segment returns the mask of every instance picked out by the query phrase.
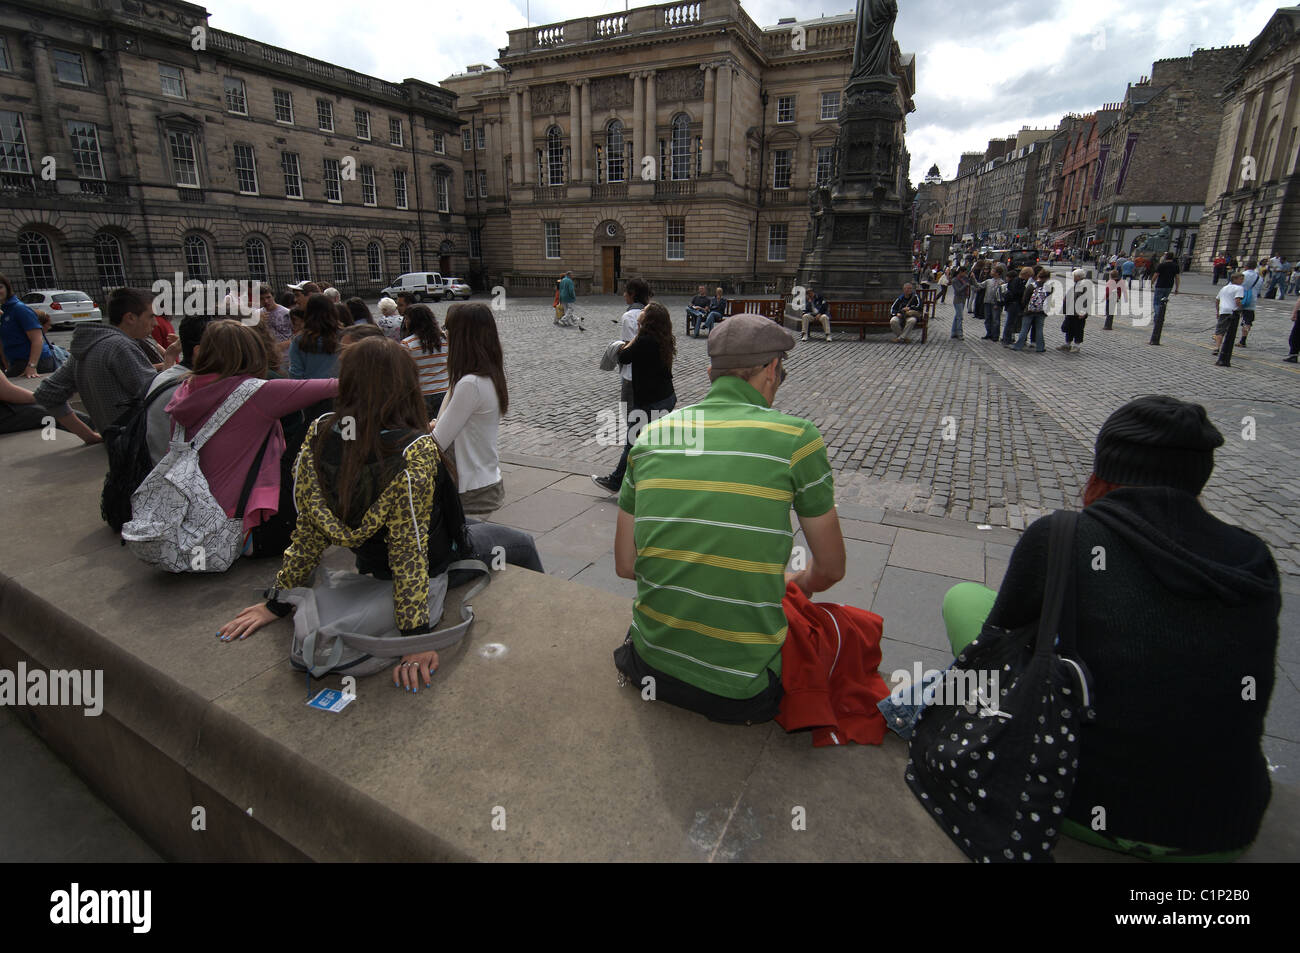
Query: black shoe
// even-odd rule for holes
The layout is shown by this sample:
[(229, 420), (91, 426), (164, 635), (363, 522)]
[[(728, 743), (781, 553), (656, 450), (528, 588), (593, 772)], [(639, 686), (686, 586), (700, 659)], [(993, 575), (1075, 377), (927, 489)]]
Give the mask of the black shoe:
[(1222, 367), (1231, 367), (1230, 363), (1226, 363), (1220, 360), (1216, 360), (1215, 366)]
[(1237, 346), (1240, 347), (1246, 347), (1247, 343), (1246, 339), (1244, 338), (1242, 339), (1241, 339)]
[(1300, 363), (1300, 355), (1293, 354), (1283, 359), (1285, 362), (1296, 363)]
[(618, 495), (622, 486), (614, 484), (612, 480), (608, 477), (603, 477), (595, 475), (590, 475), (594, 484), (612, 494)]

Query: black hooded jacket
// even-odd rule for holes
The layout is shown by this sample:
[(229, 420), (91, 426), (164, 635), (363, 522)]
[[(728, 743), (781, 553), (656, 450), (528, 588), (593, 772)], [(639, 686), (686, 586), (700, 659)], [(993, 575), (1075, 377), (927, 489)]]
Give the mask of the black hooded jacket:
[[(1092, 676), (1097, 719), (1082, 729), (1078, 780), (1067, 816), (1089, 827), (1104, 807), (1105, 834), (1201, 854), (1243, 848), (1254, 839), (1271, 795), (1269, 772), (1260, 745), (1274, 678), (1281, 599), (1278, 571), (1266, 546), (1257, 536), (1212, 517), (1188, 492), (1164, 487), (1123, 487), (1082, 510), (1076, 537), (1077, 649)], [(1038, 618), (1044, 593), (1049, 529), (1045, 518), (1029, 526), (1014, 551), (988, 623), (1013, 630)]]

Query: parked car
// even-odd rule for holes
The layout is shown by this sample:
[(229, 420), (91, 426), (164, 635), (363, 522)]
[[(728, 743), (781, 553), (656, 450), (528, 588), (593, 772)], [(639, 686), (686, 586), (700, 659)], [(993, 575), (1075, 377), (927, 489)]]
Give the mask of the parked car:
[(420, 302), (427, 298), (437, 301), (446, 296), (448, 292), (442, 276), (435, 272), (420, 272), (400, 275), (391, 285), (382, 290), (381, 296), (394, 297), (400, 293), (412, 294), (414, 301)]
[(50, 315), (52, 328), (60, 328), (89, 323), (103, 323), (102, 313), (97, 304), (85, 292), (57, 289), (44, 289), (28, 292), (19, 299), (34, 310), (43, 310)]
[(1024, 249), (1022, 250), (1016, 250), (1011, 253), (1009, 263), (1010, 267), (1017, 269), (1025, 267), (1033, 267), (1043, 260), (1039, 251), (1035, 249)]
[(454, 277), (449, 277), (444, 279), (444, 285), (446, 289), (446, 297), (467, 299), (472, 295), (472, 290), (467, 282), (460, 278)]

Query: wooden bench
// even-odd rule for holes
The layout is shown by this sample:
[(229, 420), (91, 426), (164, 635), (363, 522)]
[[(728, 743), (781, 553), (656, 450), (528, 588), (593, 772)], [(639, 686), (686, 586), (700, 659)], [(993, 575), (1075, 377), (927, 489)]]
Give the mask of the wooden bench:
[[(829, 302), (829, 314), (832, 331), (838, 324), (859, 328), (859, 340), (865, 340), (866, 330), (892, 330), (890, 324), (890, 311), (894, 299), (886, 300), (841, 300)], [(922, 312), (915, 326), (921, 330), (921, 343), (928, 341), (928, 324), (934, 313), (936, 292), (933, 288), (917, 292), (922, 298)], [(795, 320), (803, 319), (801, 314)]]
[[(724, 318), (737, 314), (758, 314), (780, 322), (784, 314), (785, 300), (779, 297), (773, 298), (728, 298)], [(688, 313), (684, 318), (685, 330), (689, 335), (690, 325), (690, 318)]]

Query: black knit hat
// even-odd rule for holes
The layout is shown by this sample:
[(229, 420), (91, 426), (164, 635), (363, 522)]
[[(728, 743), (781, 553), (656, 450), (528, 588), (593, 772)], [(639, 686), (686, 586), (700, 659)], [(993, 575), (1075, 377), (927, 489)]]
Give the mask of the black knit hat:
[(1098, 435), (1095, 452), (1094, 473), (1101, 479), (1111, 483), (1129, 486), (1170, 486), (1198, 495), (1208, 480), (1214, 466), (1213, 451), (1224, 443), (1222, 435), (1209, 420), (1203, 406), (1153, 394), (1135, 399), (1111, 415), (1103, 425)]

